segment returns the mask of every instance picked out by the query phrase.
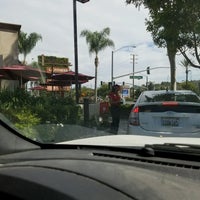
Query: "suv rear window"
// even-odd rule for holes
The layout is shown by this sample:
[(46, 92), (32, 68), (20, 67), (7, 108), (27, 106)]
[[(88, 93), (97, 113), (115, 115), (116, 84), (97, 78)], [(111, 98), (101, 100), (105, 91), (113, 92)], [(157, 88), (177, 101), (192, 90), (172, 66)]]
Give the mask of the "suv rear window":
[(143, 94), (140, 100), (140, 104), (142, 102), (156, 102), (171, 101), (188, 102), (200, 103), (200, 99), (194, 94), (178, 93), (153, 93), (145, 94), (144, 92), (144, 96)]

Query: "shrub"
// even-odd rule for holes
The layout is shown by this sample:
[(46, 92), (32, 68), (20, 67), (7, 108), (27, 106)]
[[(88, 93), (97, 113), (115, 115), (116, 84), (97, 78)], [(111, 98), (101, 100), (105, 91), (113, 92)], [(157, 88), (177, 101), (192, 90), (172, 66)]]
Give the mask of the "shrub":
[(59, 124), (64, 123), (62, 124), (78, 123), (80, 116), (80, 107), (76, 105), (75, 101), (70, 97), (58, 97), (48, 93), (38, 97), (32, 96), (27, 92), (18, 88), (17, 90), (13, 91), (4, 90), (0, 92), (0, 112), (6, 116), (15, 126), (17, 128), (21, 130), (27, 137), (32, 138), (36, 137), (35, 133), (32, 129), (32, 127), (42, 124), (50, 123), (53, 124)]

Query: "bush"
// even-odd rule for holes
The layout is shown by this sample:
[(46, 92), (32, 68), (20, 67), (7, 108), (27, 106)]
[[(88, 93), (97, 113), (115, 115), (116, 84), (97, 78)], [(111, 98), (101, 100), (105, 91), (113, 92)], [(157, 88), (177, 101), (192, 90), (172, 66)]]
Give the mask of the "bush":
[(75, 101), (70, 97), (62, 97), (54, 96), (51, 94), (44, 94), (38, 97), (32, 96), (27, 92), (18, 88), (17, 90), (13, 91), (4, 90), (0, 92), (0, 112), (4, 115), (14, 124), (16, 128), (21, 130), (26, 136), (32, 139), (36, 137), (32, 127), (42, 124), (50, 123), (53, 124), (59, 124), (64, 123), (62, 124), (78, 123), (80, 116), (80, 107), (76, 105)]

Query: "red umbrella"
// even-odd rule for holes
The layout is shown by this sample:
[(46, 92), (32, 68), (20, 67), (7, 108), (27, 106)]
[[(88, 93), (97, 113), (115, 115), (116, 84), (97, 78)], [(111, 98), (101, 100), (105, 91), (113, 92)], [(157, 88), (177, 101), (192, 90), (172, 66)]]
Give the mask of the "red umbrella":
[[(70, 85), (75, 84), (75, 80), (50, 80), (45, 83), (40, 84), (40, 85), (49, 86), (72, 86)], [(81, 84), (88, 82), (85, 80), (79, 80), (78, 83)]]
[(38, 80), (41, 76), (41, 78), (45, 76), (45, 72), (39, 69), (34, 68), (29, 66), (21, 65), (11, 65), (13, 66), (8, 66), (0, 67), (0, 78), (2, 79), (15, 80), (19, 80), (21, 84), (30, 80)]
[[(57, 80), (67, 80), (73, 82), (71, 83), (75, 83), (75, 72), (71, 71), (67, 71), (69, 72), (66, 72), (58, 74), (54, 74), (50, 77), (52, 77), (52, 79)], [(93, 79), (94, 78), (93, 76), (89, 76), (81, 73), (78, 73), (78, 82), (82, 83), (81, 82), (81, 81), (86, 82), (89, 80)]]
[(32, 87), (31, 90), (40, 90), (38, 91), (43, 90), (47, 90), (46, 87), (40, 86), (34, 86), (36, 87)]

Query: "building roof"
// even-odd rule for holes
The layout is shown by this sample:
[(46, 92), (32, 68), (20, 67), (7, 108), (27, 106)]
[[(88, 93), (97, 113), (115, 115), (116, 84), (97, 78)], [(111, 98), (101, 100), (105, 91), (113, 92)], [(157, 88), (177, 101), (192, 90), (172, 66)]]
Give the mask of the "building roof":
[(15, 24), (6, 23), (0, 22), (0, 30), (6, 30), (13, 31), (11, 30), (16, 31), (20, 31), (21, 27), (21, 25)]

